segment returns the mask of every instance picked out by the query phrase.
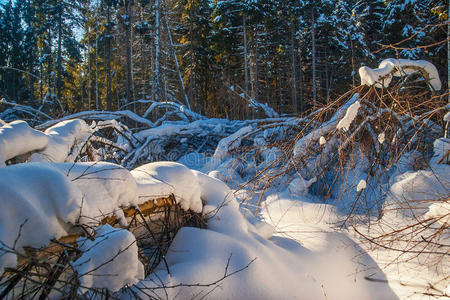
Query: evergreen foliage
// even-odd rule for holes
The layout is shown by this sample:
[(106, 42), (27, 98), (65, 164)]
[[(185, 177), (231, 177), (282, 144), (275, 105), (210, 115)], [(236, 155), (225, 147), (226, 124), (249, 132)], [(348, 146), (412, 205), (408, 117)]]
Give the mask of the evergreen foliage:
[(259, 115), (247, 105), (252, 101), (267, 104), (282, 114), (297, 114), (305, 112), (314, 105), (325, 104), (334, 96), (360, 84), (357, 74), (358, 67), (367, 64), (376, 65), (377, 61), (387, 57), (426, 59), (438, 65), (443, 78), (446, 74), (446, 40), (447, 0), (322, 0), (318, 1), (220, 0), (75, 0), (17, 0), (2, 2), (0, 13), (0, 97), (60, 114), (92, 109), (103, 110), (129, 109), (143, 115), (149, 106), (149, 100), (177, 102), (191, 107), (194, 111), (210, 116), (233, 118), (251, 118)]

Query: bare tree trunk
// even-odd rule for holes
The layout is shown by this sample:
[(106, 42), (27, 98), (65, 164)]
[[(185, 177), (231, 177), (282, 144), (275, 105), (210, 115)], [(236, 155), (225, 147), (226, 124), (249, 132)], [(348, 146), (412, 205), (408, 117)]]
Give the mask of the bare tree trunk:
[(253, 68), (252, 89), (252, 96), (255, 101), (258, 101), (259, 84), (259, 79), (258, 58), (259, 60), (258, 54), (259, 56), (258, 48), (258, 46), (259, 48), (257, 30), (255, 33), (254, 41), (255, 39), (255, 44), (253, 54)]
[[(450, 21), (449, 23), (450, 17), (450, 2), (449, 0), (448, 9), (448, 17), (447, 21), (449, 22), (447, 28), (447, 32), (448, 50), (447, 55), (448, 55), (447, 59), (448, 69), (448, 86), (447, 88), (449, 93), (448, 98), (448, 103), (450, 103)], [(447, 121), (445, 126), (445, 130), (444, 137), (448, 139), (450, 127), (449, 124), (450, 122)]]
[(245, 97), (248, 97), (249, 93), (248, 94), (249, 91), (248, 86), (249, 88), (248, 71), (248, 61), (247, 44), (247, 40), (246, 21), (246, 16), (244, 12), (243, 17), (243, 33), (244, 53), (244, 75), (245, 79), (244, 85)]
[(297, 114), (298, 112), (298, 106), (297, 89), (298, 91), (297, 84), (296, 72), (297, 66), (296, 68), (295, 49), (295, 45), (294, 41), (295, 29), (294, 22), (291, 22), (290, 27), (291, 35), (290, 33), (291, 54), (292, 77), (292, 97), (294, 106), (294, 110)]
[[(304, 111), (303, 94), (303, 77), (302, 60), (302, 56), (300, 51), (299, 56), (299, 92), (300, 112), (302, 112)], [(299, 49), (301, 52), (301, 43)]]
[(62, 78), (62, 25), (62, 2), (56, 5), (58, 5), (58, 30), (57, 61), (57, 69), (56, 88), (57, 96), (58, 101), (61, 101)]
[(125, 13), (128, 18), (126, 25), (126, 79), (127, 77), (126, 92), (127, 102), (133, 101), (134, 96), (133, 95), (133, 91), (132, 84), (133, 86), (132, 77), (132, 39), (131, 35), (132, 25), (132, 10), (130, 7), (130, 0), (126, 0)]
[(106, 98), (107, 106), (107, 110), (110, 111), (112, 110), (112, 97), (111, 93), (112, 87), (112, 83), (111, 62), (111, 14), (110, 9), (111, 9), (110, 5), (107, 4), (107, 8), (106, 14), (107, 14), (106, 35), (107, 33), (106, 42), (106, 57), (107, 63), (106, 61), (107, 81), (107, 93)]
[(355, 63), (354, 46), (353, 41), (350, 35), (349, 34), (349, 38), (351, 43), (351, 51), (352, 55), (351, 59), (352, 67), (352, 87), (354, 88), (356, 86), (355, 77), (356, 76)]
[[(173, 54), (179, 79), (182, 90), (185, 100), (187, 107), (191, 110), (190, 102), (186, 92), (179, 64), (178, 59), (176, 55), (175, 48), (172, 37), (168, 21), (167, 16), (168, 15), (164, 14), (164, 18), (169, 38), (170, 45), (172, 54)], [(164, 8), (166, 7), (164, 5), (163, 7), (163, 12), (165, 12)]]
[(98, 79), (98, 37), (96, 32), (95, 52), (95, 102), (96, 110), (97, 110), (101, 109), (100, 104), (99, 98)]
[(314, 11), (315, 7), (313, 6), (311, 10), (311, 25), (312, 45), (312, 69), (313, 99), (313, 105), (316, 106), (317, 104), (317, 100), (316, 71), (316, 49), (315, 28), (315, 18)]
[(161, 77), (160, 54), (160, 0), (156, 0), (155, 3), (155, 67), (153, 87), (153, 99), (156, 101), (161, 101), (162, 96), (161, 93)]

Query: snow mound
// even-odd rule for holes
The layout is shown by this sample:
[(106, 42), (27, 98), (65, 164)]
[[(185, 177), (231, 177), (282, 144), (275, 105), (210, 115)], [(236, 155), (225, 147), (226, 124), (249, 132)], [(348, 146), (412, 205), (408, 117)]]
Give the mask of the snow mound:
[(5, 165), (4, 162), (19, 155), (21, 155), (33, 151), (42, 149), (46, 147), (49, 141), (47, 135), (37, 130), (32, 129), (25, 121), (14, 121), (0, 127), (0, 166)]
[(63, 121), (49, 128), (44, 132), (49, 138), (48, 146), (44, 150), (39, 153), (36, 153), (31, 156), (30, 161), (36, 162), (40, 161), (47, 162), (65, 162), (74, 161), (75, 159), (82, 150), (93, 131), (85, 121), (78, 119), (71, 120)]
[[(197, 183), (200, 187), (201, 197), (205, 202), (203, 214), (207, 219), (207, 229), (202, 229), (185, 227), (180, 229), (170, 247), (166, 257), (170, 273), (162, 262), (155, 271), (129, 291), (123, 297), (144, 296), (149, 293), (157, 297), (188, 299), (195, 297), (204, 297), (212, 299), (289, 299), (301, 296), (306, 299), (321, 299), (325, 293), (328, 299), (364, 299), (376, 294), (385, 299), (392, 299), (396, 298), (388, 286), (382, 283), (368, 281), (363, 278), (365, 267), (372, 272), (377, 268), (367, 255), (362, 257), (359, 250), (350, 239), (343, 235), (328, 234), (325, 238), (328, 246), (314, 252), (287, 238), (280, 236), (273, 236), (273, 227), (259, 221), (253, 223), (248, 211), (241, 209), (232, 191), (222, 182), (197, 171), (193, 171)], [(355, 257), (363, 261), (365, 265), (354, 263)]]
[(106, 288), (113, 292), (117, 291), (126, 285), (131, 285), (136, 283), (144, 278), (144, 267), (138, 259), (138, 249), (134, 235), (130, 232), (126, 230), (114, 228), (107, 224), (100, 227), (96, 230), (97, 234), (95, 240), (84, 239), (79, 242), (81, 251), (84, 251), (83, 255), (71, 264), (77, 272), (82, 287), (82, 292), (89, 288)]
[(387, 209), (397, 208), (399, 212), (408, 217), (421, 217), (428, 212), (430, 205), (440, 199), (448, 199), (450, 182), (450, 166), (443, 164), (439, 165), (434, 165), (432, 170), (422, 170), (415, 172), (407, 172), (396, 177), (395, 181), (390, 190), (386, 199), (385, 204)]
[(201, 191), (193, 172), (185, 166), (179, 163), (171, 162), (156, 162), (141, 166), (132, 170), (131, 174), (136, 181), (138, 198), (140, 203), (162, 197), (168, 197), (173, 194), (177, 203), (185, 210), (191, 210), (198, 213), (202, 211), (202, 201), (200, 197)]
[(392, 80), (392, 76), (401, 77), (416, 73), (421, 73), (430, 85), (433, 90), (438, 91), (441, 89), (442, 85), (437, 68), (430, 62), (423, 60), (413, 61), (415, 60), (389, 58), (382, 61), (377, 69), (373, 69), (364, 66), (359, 69), (359, 74), (361, 78), (361, 84), (370, 86), (374, 85), (378, 88), (384, 87), (384, 88), (388, 87)]
[(48, 245), (50, 239), (62, 237), (67, 234), (68, 222), (73, 224), (77, 222), (82, 202), (82, 194), (63, 173), (54, 168), (44, 164), (28, 164), (21, 164), (0, 168), (0, 201), (2, 205), (0, 212), (0, 265), (0, 275), (6, 267), (15, 267), (17, 262), (15, 254), (8, 250), (22, 251), (24, 246), (39, 248)]
[(98, 221), (109, 215), (114, 214), (117, 218), (122, 226), (125, 226), (127, 223), (123, 214), (122, 207), (134, 207), (138, 205), (137, 188), (134, 178), (128, 170), (118, 165), (105, 162), (87, 162), (85, 163), (51, 163), (49, 165), (59, 170), (68, 177), (72, 184), (78, 188), (82, 193), (83, 197), (82, 218), (80, 222), (85, 223), (92, 221)]

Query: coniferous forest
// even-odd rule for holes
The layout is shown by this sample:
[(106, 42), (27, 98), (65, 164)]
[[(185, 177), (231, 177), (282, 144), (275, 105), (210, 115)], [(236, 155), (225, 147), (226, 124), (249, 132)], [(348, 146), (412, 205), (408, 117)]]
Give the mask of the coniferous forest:
[(281, 114), (294, 115), (308, 111), (313, 105), (327, 104), (331, 99), (360, 84), (358, 69), (362, 65), (375, 66), (384, 58), (391, 57), (428, 60), (438, 66), (441, 78), (446, 77), (447, 53), (447, 2), (440, 0), (352, 0), (288, 1), (248, 0), (244, 1), (150, 0), (19, 0), (2, 2), (0, 13), (0, 97), (13, 102), (39, 107), (56, 115), (86, 110), (117, 110), (128, 109), (142, 115), (148, 106), (145, 100), (178, 102), (205, 116), (238, 119), (255, 117), (255, 112), (248, 108), (249, 100), (267, 104)]

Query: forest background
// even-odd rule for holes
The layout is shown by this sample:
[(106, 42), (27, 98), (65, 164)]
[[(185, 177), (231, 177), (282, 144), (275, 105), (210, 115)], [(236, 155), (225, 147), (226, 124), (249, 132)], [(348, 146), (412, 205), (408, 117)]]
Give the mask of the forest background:
[(346, 0), (278, 1), (262, 0), (228, 1), (206, 0), (18, 0), (1, 2), (0, 14), (0, 97), (12, 102), (38, 107), (57, 116), (87, 110), (131, 110), (142, 115), (151, 101), (170, 101), (182, 104), (205, 116), (235, 119), (255, 118), (259, 115), (248, 103), (257, 102), (267, 104), (283, 115), (299, 115), (315, 106), (326, 104), (334, 97), (361, 83), (357, 71), (362, 64), (374, 67), (384, 58), (391, 57), (429, 60), (438, 67), (441, 78), (447, 78), (447, 13), (448, 1), (428, 0)]

